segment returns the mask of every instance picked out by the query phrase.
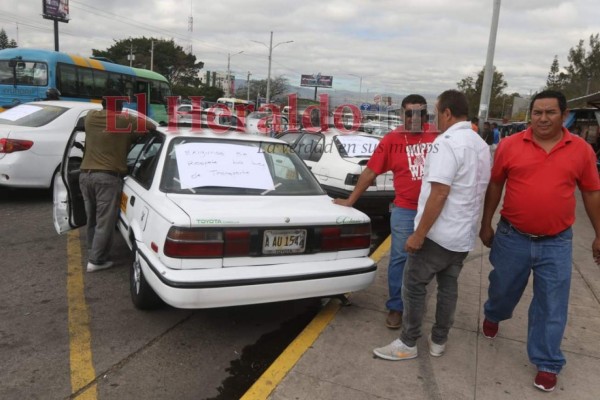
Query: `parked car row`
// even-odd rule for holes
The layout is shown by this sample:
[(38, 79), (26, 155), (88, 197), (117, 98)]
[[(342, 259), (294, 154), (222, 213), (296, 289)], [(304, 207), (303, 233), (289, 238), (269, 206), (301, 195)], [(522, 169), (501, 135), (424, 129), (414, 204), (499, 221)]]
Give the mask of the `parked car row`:
[[(326, 132), (304, 130), (288, 131), (285, 117), (257, 113), (248, 115), (244, 122), (257, 121), (252, 135), (237, 131), (237, 122), (223, 125), (228, 131), (216, 131), (193, 126), (160, 127), (135, 145), (128, 155), (129, 175), (125, 177), (118, 228), (134, 255), (130, 271), (131, 300), (139, 309), (153, 308), (163, 303), (182, 308), (216, 307), (335, 295), (365, 288), (374, 280), (376, 265), (368, 257), (371, 240), (370, 217), (360, 210), (376, 215), (387, 214), (394, 195), (392, 174), (378, 176), (354, 209), (333, 204), (330, 197), (348, 197), (381, 138), (364, 133), (348, 135), (332, 128)], [(86, 224), (86, 217), (78, 184), (79, 169), (85, 144), (84, 119), (89, 110), (101, 108), (99, 104), (82, 102), (45, 101), (20, 105), (0, 114), (0, 184), (6, 186), (53, 188), (55, 228), (61, 233)], [(270, 134), (262, 134), (260, 121), (271, 121)], [(280, 139), (268, 137), (281, 128)]]

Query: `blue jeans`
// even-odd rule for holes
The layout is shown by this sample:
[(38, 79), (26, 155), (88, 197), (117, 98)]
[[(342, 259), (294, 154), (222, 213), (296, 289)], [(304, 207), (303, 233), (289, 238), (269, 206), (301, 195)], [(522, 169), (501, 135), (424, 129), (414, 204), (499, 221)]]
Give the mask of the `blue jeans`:
[(488, 299), (484, 306), (485, 317), (492, 322), (498, 322), (511, 318), (514, 309), (519, 301), (528, 282), (530, 272), (533, 271), (533, 298), (529, 307), (527, 348), (530, 361), (540, 370), (558, 374), (566, 362), (560, 347), (567, 321), (572, 264), (572, 229), (570, 228), (551, 238), (534, 240), (518, 232), (502, 219), (498, 224), (489, 259), (493, 267), (489, 275)]
[(407, 238), (414, 232), (414, 221), (417, 211), (395, 206), (394, 205), (391, 212), (390, 225), (392, 238), (391, 243), (390, 256), (388, 270), (388, 276), (389, 298), (386, 303), (387, 309), (397, 311), (403, 311), (404, 307), (401, 294), (404, 270), (405, 263), (407, 259), (407, 254), (404, 249)]

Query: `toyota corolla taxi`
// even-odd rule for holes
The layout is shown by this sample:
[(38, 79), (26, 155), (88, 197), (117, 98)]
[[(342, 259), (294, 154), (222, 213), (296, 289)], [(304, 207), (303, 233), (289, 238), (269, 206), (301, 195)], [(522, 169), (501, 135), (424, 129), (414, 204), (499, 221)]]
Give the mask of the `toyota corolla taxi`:
[[(310, 171), (288, 144), (280, 140), (235, 132), (221, 133), (179, 130), (176, 134), (160, 128), (139, 143), (130, 175), (125, 178), (121, 201), (118, 228), (135, 256), (130, 269), (130, 289), (133, 302), (139, 309), (152, 308), (164, 302), (177, 308), (205, 308), (280, 301), (294, 299), (337, 295), (366, 288), (375, 278), (376, 266), (368, 256), (371, 230), (369, 217), (357, 210), (333, 204)], [(64, 212), (56, 217), (57, 230), (63, 231), (83, 224), (82, 203), (77, 201), (77, 169), (65, 166), (60, 183), (65, 199), (54, 201)]]

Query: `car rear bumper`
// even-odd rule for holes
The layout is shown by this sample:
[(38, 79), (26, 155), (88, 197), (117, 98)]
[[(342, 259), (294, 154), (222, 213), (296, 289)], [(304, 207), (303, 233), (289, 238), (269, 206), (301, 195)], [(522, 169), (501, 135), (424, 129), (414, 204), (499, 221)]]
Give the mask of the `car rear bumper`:
[(140, 251), (142, 258), (141, 264), (144, 276), (156, 293), (168, 304), (177, 308), (209, 308), (273, 302), (340, 294), (360, 290), (369, 286), (374, 280), (377, 266), (369, 257), (361, 257), (335, 260), (331, 261), (212, 269), (175, 270), (164, 267), (156, 257)]

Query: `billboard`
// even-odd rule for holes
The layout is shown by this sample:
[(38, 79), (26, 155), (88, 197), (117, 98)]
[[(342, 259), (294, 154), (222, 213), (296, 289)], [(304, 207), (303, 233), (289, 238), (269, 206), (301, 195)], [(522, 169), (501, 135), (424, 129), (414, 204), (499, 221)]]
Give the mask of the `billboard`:
[(43, 18), (48, 19), (57, 20), (63, 22), (68, 22), (70, 18), (69, 17), (69, 0), (43, 0)]
[(332, 87), (333, 76), (324, 76), (320, 74), (305, 75), (301, 75), (301, 79), (300, 86), (321, 87), (328, 88)]

